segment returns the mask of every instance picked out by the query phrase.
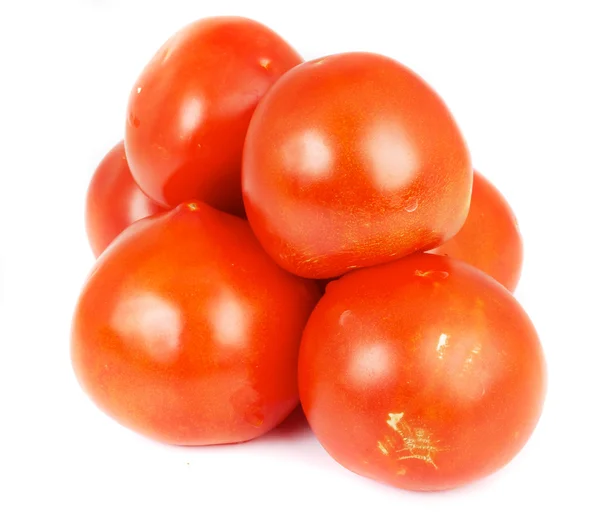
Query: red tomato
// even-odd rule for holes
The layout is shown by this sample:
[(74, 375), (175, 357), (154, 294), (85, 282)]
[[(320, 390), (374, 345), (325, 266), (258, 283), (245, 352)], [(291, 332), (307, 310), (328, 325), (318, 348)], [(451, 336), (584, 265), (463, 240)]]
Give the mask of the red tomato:
[(478, 172), (474, 172), (472, 197), (468, 216), (461, 230), (452, 238), (430, 252), (463, 260), (485, 272), (504, 285), (509, 291), (514, 291), (518, 283), (521, 271), (523, 259), (523, 243), (515, 216), (510, 206), (500, 192)]
[(490, 474), (510, 461), (528, 440), (539, 418), (545, 394), (545, 363), (537, 334), (525, 312), (507, 290), (481, 271), (463, 262), (440, 256), (419, 253), (395, 262), (351, 273), (329, 284), (326, 293), (311, 315), (302, 340), (299, 363), (300, 397), (307, 419), (320, 442), (336, 461), (356, 473), (399, 487), (414, 490), (440, 490), (454, 487)]
[(202, 203), (182, 204), (172, 211), (139, 221), (123, 232), (99, 259), (83, 290), (76, 309), (72, 334), (72, 362), (79, 382), (99, 407), (122, 424), (149, 437), (168, 443), (195, 445), (240, 442), (257, 437), (280, 423), (298, 404), (297, 375), (297, 354), (303, 327), (320, 293), (314, 282), (295, 277), (277, 267), (260, 247), (245, 220), (217, 211)]
[(282, 74), (303, 60), (279, 35), (253, 20), (235, 17), (217, 17), (200, 20), (184, 28), (167, 41), (145, 68), (134, 86), (129, 100), (125, 142), (127, 155), (135, 180), (148, 195), (161, 204), (172, 206), (193, 197), (226, 211), (238, 214), (243, 213), (240, 184), (241, 155), (248, 124), (258, 101)]
[(288, 73), (269, 91), (255, 112), (247, 136), (243, 160), (242, 185), (245, 205), (249, 221), (263, 247), (284, 268), (300, 276), (319, 278), (337, 277), (351, 269), (391, 261), (420, 249), (434, 248), (460, 230), (468, 211), (472, 179), (470, 159), (465, 143), (450, 113), (440, 98), (422, 79), (400, 64), (384, 56), (365, 53), (350, 53), (330, 56), (300, 65)]
[(150, 199), (141, 191), (132, 178), (127, 162), (123, 142), (121, 141), (113, 147), (98, 166), (92, 178), (87, 193), (85, 214), (87, 235), (94, 254), (97, 258), (113, 240), (127, 227), (136, 221), (165, 210)]

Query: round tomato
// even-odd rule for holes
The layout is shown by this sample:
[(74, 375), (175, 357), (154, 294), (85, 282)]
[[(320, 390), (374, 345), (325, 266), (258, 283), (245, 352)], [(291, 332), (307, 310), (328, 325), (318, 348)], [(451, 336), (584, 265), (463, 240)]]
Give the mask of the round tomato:
[(87, 192), (85, 217), (87, 234), (94, 255), (98, 257), (105, 249), (123, 230), (134, 222), (146, 217), (163, 211), (162, 207), (155, 203), (144, 194), (133, 180), (125, 155), (124, 145), (122, 141), (113, 147), (100, 163), (93, 176)]
[(241, 155), (248, 124), (258, 101), (282, 74), (303, 60), (279, 35), (259, 23), (240, 17), (217, 17), (200, 20), (182, 29), (166, 42), (144, 69), (134, 86), (129, 99), (125, 141), (127, 155), (133, 176), (144, 192), (161, 204), (170, 207), (194, 197), (219, 209), (238, 214), (243, 213), (240, 182)]
[(506, 289), (481, 271), (461, 261), (434, 255), (419, 253), (395, 262), (351, 273), (328, 285), (326, 293), (313, 312), (305, 329), (300, 351), (299, 370), (300, 397), (307, 419), (320, 442), (336, 461), (354, 472), (398, 487), (415, 490), (440, 490), (454, 487), (490, 474), (510, 461), (528, 440), (540, 416), (545, 394), (545, 362), (536, 331), (523, 309)]
[(515, 216), (509, 204), (498, 190), (484, 177), (484, 176), (474, 171), (473, 188), (469, 213), (461, 230), (452, 238), (430, 252), (463, 260), (485, 272), (504, 285), (509, 291), (514, 291), (519, 281), (523, 259), (523, 243)]
[(202, 203), (186, 203), (171, 211), (138, 221), (123, 232), (100, 257), (81, 294), (74, 317), (71, 352), (74, 370), (81, 385), (99, 407), (122, 424), (140, 433), (163, 442), (188, 445), (200, 445), (239, 442), (257, 437), (280, 423), (298, 404), (297, 375), (297, 354), (303, 327), (320, 294), (314, 282), (297, 278), (277, 267), (260, 247), (246, 221), (218, 211)]
[(242, 186), (248, 220), (264, 248), (284, 268), (300, 276), (319, 278), (336, 277), (352, 269), (394, 260), (420, 249), (434, 248), (460, 230), (468, 211), (472, 180), (472, 172), (468, 150), (456, 124), (443, 102), (423, 80), (396, 61), (380, 55), (365, 53), (350, 53), (331, 56), (299, 65), (284, 76), (260, 102), (249, 128), (243, 157)]

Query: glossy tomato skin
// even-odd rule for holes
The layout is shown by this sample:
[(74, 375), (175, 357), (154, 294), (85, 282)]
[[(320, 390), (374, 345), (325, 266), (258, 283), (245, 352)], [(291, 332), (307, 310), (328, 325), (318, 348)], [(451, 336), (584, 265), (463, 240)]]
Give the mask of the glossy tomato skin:
[(472, 197), (468, 216), (460, 231), (452, 238), (430, 252), (463, 260), (490, 275), (512, 292), (516, 289), (521, 273), (523, 258), (523, 243), (515, 215), (507, 201), (494, 185), (478, 172), (474, 170)]
[(304, 331), (299, 360), (299, 381), (301, 401), (308, 420), (318, 439), (335, 460), (356, 473), (402, 488), (413, 490), (439, 490), (452, 488), (488, 475), (509, 462), (528, 440), (540, 416), (545, 394), (545, 362), (536, 331), (522, 308), (504, 287), (482, 272), (463, 262), (440, 256), (418, 253), (398, 261), (351, 273), (329, 284), (325, 295), (314, 310)]
[(105, 249), (123, 230), (136, 221), (165, 210), (145, 195), (133, 180), (126, 158), (123, 140), (110, 150), (98, 166), (92, 178), (87, 192), (85, 217), (87, 236), (94, 254), (97, 258)]
[(467, 215), (471, 191), (472, 172), (468, 150), (456, 124), (444, 103), (422, 79), (396, 61), (376, 54), (350, 53), (334, 55), (302, 64), (287, 73), (266, 95), (255, 112), (248, 131), (243, 158), (242, 187), (248, 219), (262, 245), (278, 264), (297, 275), (316, 278), (337, 277), (351, 269), (392, 261), (417, 250), (434, 248), (459, 230)]
[(139, 221), (124, 231), (99, 259), (80, 296), (74, 317), (71, 351), (74, 370), (82, 387), (99, 407), (123, 425), (158, 441), (184, 445), (204, 445), (245, 441), (261, 435), (281, 422), (298, 404), (297, 377), (297, 354), (303, 327), (320, 294), (314, 282), (294, 277), (276, 266), (260, 247), (246, 221), (217, 211), (202, 203), (186, 203), (169, 212)]
[(222, 210), (236, 214), (243, 214), (240, 186), (241, 153), (249, 121), (258, 102), (275, 81), (284, 73), (302, 61), (301, 57), (278, 35), (263, 25), (248, 19), (236, 17), (214, 17), (200, 20), (182, 29), (166, 42), (144, 69), (134, 86), (129, 99), (125, 141), (128, 158), (135, 180), (152, 199), (166, 206), (172, 206), (192, 198), (196, 198)]

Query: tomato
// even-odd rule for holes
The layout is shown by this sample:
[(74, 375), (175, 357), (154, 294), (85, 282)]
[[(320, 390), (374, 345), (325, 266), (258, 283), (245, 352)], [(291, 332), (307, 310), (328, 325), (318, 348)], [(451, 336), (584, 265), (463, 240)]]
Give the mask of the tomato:
[(238, 214), (243, 213), (240, 182), (241, 155), (248, 124), (258, 101), (282, 74), (303, 60), (279, 35), (253, 20), (236, 17), (214, 17), (200, 20), (184, 28), (167, 41), (147, 65), (134, 85), (129, 99), (125, 141), (127, 155), (133, 176), (144, 192), (162, 205), (173, 206), (194, 197), (223, 210)]
[(463, 260), (478, 268), (493, 277), (511, 291), (515, 290), (519, 280), (523, 261), (523, 243), (515, 216), (509, 204), (498, 190), (483, 176), (475, 170), (473, 181), (472, 197), (468, 216), (461, 230), (452, 238), (430, 252)]
[(99, 164), (92, 178), (87, 192), (85, 217), (87, 234), (94, 255), (98, 257), (113, 240), (127, 227), (136, 221), (165, 210), (145, 195), (136, 184), (131, 175), (125, 154), (124, 145), (122, 141), (114, 146)]
[(398, 487), (414, 490), (439, 490), (451, 488), (490, 474), (510, 461), (528, 440), (539, 418), (545, 394), (545, 362), (536, 331), (523, 309), (506, 289), (481, 271), (461, 261), (423, 253), (418, 253), (395, 262), (353, 272), (330, 284), (308, 321), (301, 344), (299, 363), (299, 382), (301, 402), (310, 425), (322, 445), (340, 464), (357, 473)]
[(280, 423), (298, 404), (297, 375), (297, 354), (303, 327), (320, 294), (314, 282), (295, 277), (277, 267), (260, 247), (245, 220), (217, 211), (202, 203), (186, 203), (171, 211), (141, 220), (126, 229), (100, 257), (82, 292), (75, 311), (71, 349), (73, 367), (80, 384), (99, 407), (123, 425), (154, 439), (168, 443), (194, 445), (240, 442), (257, 437)]
[(443, 102), (423, 80), (396, 61), (380, 55), (365, 53), (346, 53), (327, 57), (299, 65), (284, 76), (266, 95), (257, 108), (249, 128), (243, 157), (242, 186), (248, 220), (264, 248), (280, 266), (300, 276), (319, 278), (337, 277), (351, 269), (394, 260), (420, 249), (434, 248), (457, 233), (467, 216), (471, 192), (472, 172), (468, 150), (456, 124)]

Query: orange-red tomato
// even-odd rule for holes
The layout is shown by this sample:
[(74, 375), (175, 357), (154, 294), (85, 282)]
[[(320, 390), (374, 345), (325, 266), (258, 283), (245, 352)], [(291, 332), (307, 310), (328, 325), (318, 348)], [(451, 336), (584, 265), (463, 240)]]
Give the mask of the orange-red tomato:
[(146, 196), (140, 189), (132, 178), (125, 154), (124, 145), (122, 141), (114, 146), (99, 164), (92, 178), (87, 192), (85, 218), (88, 238), (94, 255), (98, 257), (113, 240), (127, 227), (136, 221), (165, 210)]
[(236, 17), (214, 17), (200, 20), (185, 27), (166, 42), (144, 69), (134, 86), (129, 99), (125, 141), (127, 155), (133, 176), (144, 192), (163, 205), (174, 206), (191, 198), (196, 198), (222, 210), (238, 214), (243, 214), (240, 181), (241, 154), (249, 121), (259, 100), (282, 74), (303, 60), (279, 35), (253, 20)]
[(122, 424), (149, 437), (168, 443), (195, 445), (240, 442), (257, 437), (280, 423), (298, 404), (297, 371), (297, 354), (303, 327), (320, 294), (314, 282), (295, 277), (276, 266), (258, 244), (246, 221), (218, 211), (202, 203), (186, 203), (169, 212), (144, 219), (130, 226), (100, 257), (81, 294), (75, 313), (72, 334), (72, 362), (78, 381), (99, 407)]
[(394, 260), (420, 249), (431, 249), (453, 236), (461, 227), (468, 212), (472, 180), (472, 170), (468, 150), (456, 124), (444, 103), (422, 79), (396, 61), (376, 54), (350, 53), (331, 56), (299, 65), (279, 80), (259, 104), (249, 127), (243, 156), (242, 187), (248, 220), (262, 245), (278, 264), (297, 275), (316, 278), (336, 277), (352, 269)]
[(440, 490), (454, 487), (490, 474), (509, 462), (528, 440), (539, 418), (545, 394), (545, 362), (536, 331), (526, 314), (509, 292), (486, 274), (461, 261), (429, 254), (418, 253), (395, 262), (354, 272), (330, 283), (307, 323), (300, 350), (299, 369), (300, 397), (307, 419), (320, 442), (336, 461), (354, 472), (398, 487), (415, 490)]
[(430, 252), (463, 260), (478, 268), (494, 278), (511, 291), (515, 291), (520, 277), (523, 259), (523, 243), (515, 216), (509, 204), (499, 191), (480, 173), (474, 171), (472, 198), (468, 216), (461, 230), (452, 238)]

